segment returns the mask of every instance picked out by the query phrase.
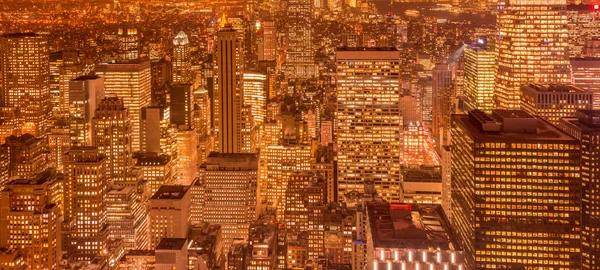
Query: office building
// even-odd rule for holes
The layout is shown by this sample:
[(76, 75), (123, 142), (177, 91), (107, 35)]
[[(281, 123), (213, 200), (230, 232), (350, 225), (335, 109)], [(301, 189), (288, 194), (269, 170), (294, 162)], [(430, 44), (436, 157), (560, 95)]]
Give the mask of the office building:
[(267, 101), (266, 92), (266, 82), (267, 78), (266, 75), (256, 72), (244, 72), (243, 77), (244, 78), (243, 85), (243, 105), (250, 105), (251, 114), (255, 126), (261, 126), (265, 122), (266, 118), (266, 105)]
[(171, 123), (175, 125), (179, 126), (183, 125), (189, 128), (193, 128), (195, 123), (194, 118), (194, 106), (193, 85), (189, 84), (180, 84), (176, 85), (173, 85), (171, 91), (170, 113), (171, 119)]
[(190, 50), (190, 43), (187, 35), (181, 30), (175, 37), (172, 42), (173, 44), (172, 60), (171, 77), (172, 75), (171, 82), (173, 84), (187, 84), (192, 83), (191, 65)]
[(170, 156), (162, 155), (158, 156), (154, 154), (147, 154), (146, 156), (138, 158), (135, 167), (136, 169), (140, 169), (142, 171), (144, 180), (149, 182), (150, 188), (150, 193), (155, 194), (161, 186), (166, 185), (173, 185), (173, 175), (172, 168), (173, 164)]
[(308, 79), (316, 75), (315, 54), (313, 47), (312, 9), (310, 0), (292, 0), (287, 2), (286, 18), (288, 29), (288, 48), (286, 52), (285, 66), (286, 74), (289, 78)]
[(441, 169), (439, 166), (411, 165), (402, 167), (402, 202), (407, 203), (430, 204), (442, 204), (442, 180)]
[(367, 270), (386, 269), (466, 269), (463, 259), (463, 252), (452, 231), (449, 222), (443, 212), (440, 205), (434, 204), (398, 204), (382, 202), (366, 202), (367, 218)]
[[(267, 181), (260, 182), (266, 184), (266, 199), (270, 208), (276, 210), (278, 220), (285, 221), (286, 198), (285, 194), (287, 190), (288, 181), (292, 172), (299, 171), (310, 171), (310, 166), (311, 150), (309, 145), (297, 144), (287, 144), (283, 145), (277, 145), (267, 146), (265, 150), (266, 164), (266, 170), (261, 170), (261, 174), (266, 176)], [(263, 157), (262, 152), (261, 148), (261, 160)]]
[(10, 107), (18, 107), (20, 111), (20, 115), (23, 133), (30, 133), (35, 136), (45, 136), (48, 126), (48, 121), (51, 114), (51, 97), (49, 89), (49, 51), (47, 37), (32, 33), (17, 33), (15, 34), (5, 34), (0, 37), (0, 71), (3, 75), (2, 84), (2, 90), (0, 93), (1, 106)]
[(214, 126), (218, 137), (217, 144), (217, 150), (222, 153), (238, 153), (242, 152), (243, 139), (241, 133), (242, 126), (243, 84), (243, 45), (238, 37), (238, 33), (230, 25), (226, 25), (225, 28), (217, 33), (216, 51), (215, 84), (213, 98), (213, 112)]
[(184, 238), (163, 238), (157, 246), (156, 245), (155, 252), (156, 259), (155, 268), (157, 270), (182, 269), (188, 269), (188, 248), (189, 244), (187, 238), (183, 237)]
[(72, 141), (72, 145), (87, 146), (92, 146), (92, 120), (95, 116), (95, 112), (100, 102), (104, 97), (104, 79), (93, 75), (84, 76), (78, 77), (70, 81), (68, 87), (68, 116)]
[(299, 233), (308, 229), (308, 211), (304, 194), (309, 185), (315, 176), (309, 172), (294, 172), (290, 174), (285, 195), (286, 199), (285, 218), (284, 223), (288, 233)]
[(64, 154), (70, 149), (71, 145), (70, 128), (67, 120), (63, 118), (56, 121), (54, 125), (51, 127), (47, 136), (48, 140), (47, 145), (49, 153), (47, 158), (50, 167), (54, 167), (57, 171), (62, 172), (64, 168)]
[(600, 110), (600, 57), (598, 58), (574, 58), (570, 59), (571, 71), (572, 78), (571, 83), (588, 91), (593, 92), (593, 98), (594, 102), (593, 107), (594, 110)]
[(535, 1), (528, 0), (510, 1), (500, 9), (497, 19), (499, 34), (496, 44), (497, 68), (494, 91), (495, 109), (520, 109), (520, 86), (525, 83), (558, 84), (570, 82), (570, 75), (568, 53), (568, 36), (566, 6), (566, 0), (551, 0), (541, 4)]
[(566, 84), (556, 85), (528, 84), (521, 86), (521, 108), (526, 112), (530, 114), (544, 119), (555, 125), (558, 124), (561, 118), (574, 116), (577, 110), (591, 110), (594, 102), (593, 97), (593, 92), (585, 90), (576, 86)]
[(7, 247), (20, 250), (24, 254), (26, 269), (57, 269), (59, 256), (58, 233), (60, 215), (58, 203), (56, 196), (55, 183), (58, 179), (55, 172), (48, 170), (32, 177), (20, 178), (10, 181), (0, 193), (0, 246)]
[(130, 27), (126, 26), (124, 27), (120, 27), (117, 31), (118, 50), (119, 54), (119, 60), (135, 60), (139, 59), (140, 54), (139, 49), (140, 51), (139, 37), (138, 30), (134, 27)]
[(580, 237), (581, 203), (580, 142), (547, 122), (519, 110), (495, 110), (491, 116), (475, 109), (467, 115), (453, 115), (451, 146), (452, 223), (456, 230), (458, 241), (463, 246), (467, 268), (541, 268), (548, 267), (581, 268), (581, 241)]
[(277, 57), (277, 31), (276, 22), (272, 20), (262, 21), (262, 43), (257, 44), (259, 45), (258, 54), (258, 61), (275, 61)]
[(477, 109), (490, 113), (494, 107), (494, 87), (495, 63), (495, 53), (493, 49), (489, 47), (485, 40), (481, 39), (481, 42), (465, 46), (464, 53), (464, 99), (465, 111)]
[(598, 140), (600, 136), (600, 113), (596, 110), (579, 110), (574, 117), (562, 118), (558, 124), (560, 129), (579, 140), (581, 144), (581, 181), (582, 187), (581, 208), (581, 231), (582, 251), (581, 249), (582, 262), (581, 269), (596, 269), (600, 268), (600, 246), (596, 245), (600, 232), (600, 228), (597, 221), (600, 215), (597, 210), (600, 205), (600, 200), (595, 194), (600, 184), (598, 175), (599, 161), (595, 158), (598, 154)]
[(136, 152), (141, 150), (141, 114), (144, 107), (150, 106), (151, 98), (150, 61), (132, 60), (128, 61), (110, 62), (106, 62), (98, 64), (95, 69), (96, 75), (104, 78), (105, 88), (105, 94), (116, 96), (122, 100), (125, 107), (129, 110), (132, 128), (132, 150)]
[(201, 209), (201, 213), (194, 213), (201, 218), (192, 217), (192, 219), (220, 225), (222, 229), (223, 245), (222, 253), (226, 254), (232, 245), (234, 239), (239, 238), (244, 239), (248, 238), (248, 227), (257, 217), (258, 155), (245, 153), (227, 154), (213, 152), (207, 157), (207, 161), (200, 166), (199, 188), (200, 192), (193, 194), (194, 209)]
[(157, 247), (163, 238), (187, 238), (189, 227), (189, 213), (191, 198), (190, 186), (181, 186), (163, 185), (158, 190), (150, 199), (148, 205), (149, 212), (148, 217), (150, 221), (150, 248), (153, 249)]
[(72, 147), (66, 155), (65, 161), (64, 186), (64, 221), (63, 230), (67, 228), (67, 247), (62, 247), (75, 255), (77, 261), (89, 261), (96, 256), (105, 254), (108, 247), (108, 225), (106, 217), (107, 211), (105, 198), (109, 188), (107, 173), (107, 160), (96, 147), (84, 146)]
[(337, 76), (336, 90), (337, 94), (336, 131), (336, 140), (338, 155), (338, 193), (344, 193), (354, 190), (361, 190), (364, 181), (374, 181), (379, 194), (390, 201), (399, 201), (400, 179), (400, 145), (402, 122), (399, 103), (400, 93), (399, 77), (400, 71), (400, 52), (394, 49), (380, 48), (358, 48), (354, 49), (338, 49), (336, 54)]
[(450, 127), (450, 116), (453, 112), (455, 107), (455, 99), (456, 97), (454, 92), (452, 72), (450, 65), (446, 64), (437, 64), (434, 68), (432, 72), (432, 126), (431, 124), (433, 138), (435, 139), (436, 149), (438, 152), (442, 145), (446, 145)]
[(186, 128), (177, 130), (176, 135), (176, 157), (174, 160), (174, 172), (173, 170), (174, 183), (178, 185), (184, 185), (189, 186), (197, 176), (198, 160), (196, 129), (184, 129)]
[(170, 107), (157, 107), (154, 106), (142, 108), (141, 125), (141, 151), (144, 153), (151, 153), (171, 156), (176, 154), (176, 137), (177, 128), (173, 127), (171, 123)]
[(83, 75), (83, 66), (80, 61), (78, 52), (70, 51), (62, 51), (58, 52), (50, 53), (49, 68), (49, 89), (51, 98), (52, 118), (69, 117), (69, 85), (71, 80), (80, 76)]
[(0, 150), (4, 155), (8, 164), (8, 177), (13, 177), (17, 176), (26, 178), (42, 172), (48, 168), (48, 163), (47, 154), (45, 150), (45, 139), (37, 138), (30, 134), (25, 134), (20, 136), (16, 136), (12, 135), (6, 139), (6, 143), (0, 146)]
[(132, 141), (131, 123), (128, 109), (124, 107), (122, 99), (115, 97), (106, 97), (100, 101), (96, 110), (95, 115), (92, 121), (92, 142), (93, 146), (97, 147), (100, 154), (106, 157), (107, 161), (107, 167), (106, 165), (107, 175), (112, 182), (124, 178), (129, 170), (133, 166), (131, 141)]
[(107, 218), (107, 222), (109, 226), (109, 238), (113, 240), (119, 239), (123, 241), (123, 246), (125, 250), (136, 249), (145, 249), (149, 247), (149, 242), (147, 210), (135, 187), (127, 186), (128, 187), (119, 186), (115, 186), (106, 194)]

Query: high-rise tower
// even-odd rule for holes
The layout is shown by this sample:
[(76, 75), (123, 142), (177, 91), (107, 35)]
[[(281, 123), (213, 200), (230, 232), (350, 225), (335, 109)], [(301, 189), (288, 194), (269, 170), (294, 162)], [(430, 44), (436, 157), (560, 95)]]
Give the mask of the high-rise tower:
[(378, 192), (388, 201), (400, 201), (400, 145), (402, 122), (399, 103), (400, 95), (400, 52), (394, 49), (378, 48), (358, 48), (356, 49), (337, 49), (337, 71), (336, 80), (337, 102), (336, 123), (338, 155), (338, 194), (343, 194), (350, 191), (361, 191), (365, 181), (373, 181)]
[(292, 78), (309, 78), (316, 75), (315, 58), (315, 54), (312, 43), (312, 17), (310, 0), (291, 0), (286, 4), (288, 5), (286, 21), (290, 22), (288, 36), (289, 39), (285, 65), (288, 76)]
[(180, 31), (173, 40), (172, 66), (171, 73), (172, 78), (171, 79), (172, 84), (184, 84), (191, 83), (191, 76), (190, 71), (191, 67), (190, 56), (190, 48), (188, 36), (182, 31)]
[(30, 133), (36, 136), (43, 136), (47, 132), (51, 109), (51, 98), (49, 90), (49, 61), (48, 42), (46, 37), (32, 33), (17, 33), (15, 34), (5, 34), (0, 37), (0, 73), (2, 73), (2, 82), (0, 94), (0, 105), (8, 107), (18, 107), (20, 111), (23, 133)]
[(222, 153), (237, 153), (241, 152), (242, 144), (243, 139), (241, 135), (242, 123), (241, 119), (242, 115), (243, 89), (243, 47), (237, 37), (238, 33), (229, 25), (225, 25), (225, 28), (217, 33), (216, 58), (216, 68), (215, 75), (217, 84), (213, 95), (214, 99), (213, 103), (214, 109), (214, 125), (218, 136), (217, 147), (218, 151)]
[(567, 83), (570, 79), (570, 74), (568, 54), (568, 36), (566, 6), (566, 0), (551, 0), (543, 2), (530, 0), (516, 0), (514, 1), (507, 1), (507, 5), (501, 7), (497, 18), (497, 22), (499, 31), (496, 45), (497, 67), (495, 77), (495, 104), (497, 109), (519, 109), (520, 99), (520, 85), (531, 82), (546, 84)]

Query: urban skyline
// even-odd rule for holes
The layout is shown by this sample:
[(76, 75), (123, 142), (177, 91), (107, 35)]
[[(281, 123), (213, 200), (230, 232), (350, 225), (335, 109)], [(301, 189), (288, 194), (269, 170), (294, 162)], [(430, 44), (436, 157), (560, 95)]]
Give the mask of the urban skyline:
[(507, 1), (439, 0), (121, 0), (7, 1), (0, 6), (0, 269), (90, 269), (263, 270), (288, 269), (351, 270), (600, 269), (600, 3), (589, 0), (515, 0)]

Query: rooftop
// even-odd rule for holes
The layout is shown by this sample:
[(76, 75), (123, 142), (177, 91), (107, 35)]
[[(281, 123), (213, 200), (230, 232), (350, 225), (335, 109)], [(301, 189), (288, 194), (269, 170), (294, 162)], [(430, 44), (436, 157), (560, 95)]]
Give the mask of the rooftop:
[(94, 75), (82, 75), (84, 76), (80, 76), (72, 80), (75, 81), (83, 81), (99, 79), (101, 77)]
[(577, 92), (591, 92), (584, 89), (574, 85), (570, 84), (554, 84), (548, 85), (544, 84), (530, 83), (531, 84), (524, 85), (521, 87), (522, 91), (534, 91), (539, 93), (540, 92), (560, 92), (564, 93)]
[(162, 239), (156, 248), (156, 250), (180, 250), (184, 247), (187, 242), (187, 238), (162, 238)]
[(164, 155), (159, 155), (161, 156), (142, 157), (138, 159), (136, 166), (163, 166), (167, 164), (168, 164), (171, 159), (170, 156)]
[[(511, 142), (522, 142), (535, 141), (575, 143), (575, 139), (560, 130), (551, 124), (543, 120), (531, 116), (524, 111), (516, 110), (494, 110), (494, 118), (490, 118), (497, 124), (502, 125), (502, 129), (494, 129), (493, 132), (487, 131), (481, 127), (481, 124), (468, 115), (464, 114), (458, 114), (452, 115), (452, 120), (456, 123), (464, 128), (473, 139), (475, 141), (488, 141)], [(529, 130), (533, 129), (535, 132), (517, 132), (522, 125), (526, 125), (521, 128)]]
[(42, 35), (40, 35), (35, 33), (29, 32), (25, 33), (9, 33), (1, 35), (1, 37), (6, 38), (15, 38), (32, 37), (37, 37)]
[(338, 46), (337, 51), (399, 51), (395, 48), (391, 47), (339, 47)]
[(423, 249), (432, 250), (460, 250), (459, 246), (451, 232), (449, 224), (445, 215), (440, 205), (433, 204), (429, 205), (425, 204), (395, 204), (384, 202), (368, 202), (367, 208), (371, 233), (373, 237), (374, 247), (391, 248)]
[(178, 200), (182, 199), (190, 188), (187, 186), (165, 185), (162, 185), (156, 192), (151, 198), (151, 199), (158, 200)]

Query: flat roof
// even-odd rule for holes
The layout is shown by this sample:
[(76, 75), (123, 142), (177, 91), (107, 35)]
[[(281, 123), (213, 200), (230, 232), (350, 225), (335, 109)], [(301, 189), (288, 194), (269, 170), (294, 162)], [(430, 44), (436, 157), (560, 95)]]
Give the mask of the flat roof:
[(4, 34), (0, 37), (10, 38), (14, 38), (31, 37), (36, 37), (41, 36), (41, 35), (31, 32), (27, 32), (25, 33), (10, 33)]
[(187, 242), (187, 238), (162, 238), (162, 239), (156, 248), (156, 250), (181, 250)]
[(554, 92), (571, 93), (592, 92), (572, 84), (553, 84), (549, 85), (545, 84), (535, 84), (531, 83), (533, 84), (527, 84), (522, 86), (523, 89), (538, 92)]
[(84, 76), (80, 76), (72, 80), (75, 81), (80, 81), (93, 80), (98, 79), (101, 77), (94, 75), (82, 75)]
[(335, 50), (340, 51), (398, 51), (396, 48), (392, 47), (339, 47)]
[(165, 199), (178, 200), (183, 198), (188, 190), (189, 190), (189, 187), (185, 186), (175, 185), (164, 185), (159, 188), (151, 198), (156, 200), (158, 199), (162, 200)]
[(164, 155), (159, 155), (161, 156), (149, 157), (143, 157), (139, 158), (136, 164), (136, 166), (163, 166), (167, 164), (171, 160), (170, 156)]
[(370, 228), (373, 239), (373, 246), (376, 248), (393, 248), (439, 250), (462, 250), (451, 231), (449, 223), (440, 205), (436, 204), (396, 204), (385, 202), (367, 202), (367, 208)]
[[(486, 132), (480, 129), (475, 122), (470, 119), (468, 115), (464, 114), (452, 114), (452, 120), (463, 127), (473, 139), (475, 141), (487, 141), (510, 142), (538, 142), (542, 141), (547, 142), (577, 143), (576, 139), (563, 132), (556, 127), (543, 120), (536, 118), (537, 132), (535, 133), (494, 132)], [(500, 114), (510, 114), (511, 110), (504, 112), (500, 112)], [(523, 118), (530, 117), (528, 113), (527, 116), (523, 115)]]

